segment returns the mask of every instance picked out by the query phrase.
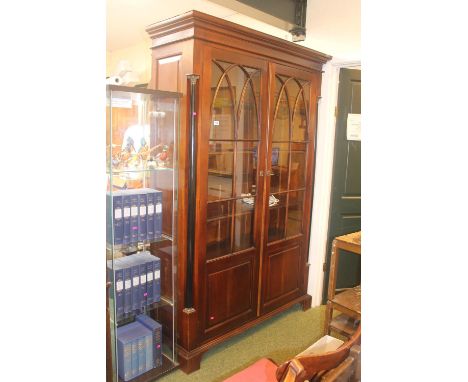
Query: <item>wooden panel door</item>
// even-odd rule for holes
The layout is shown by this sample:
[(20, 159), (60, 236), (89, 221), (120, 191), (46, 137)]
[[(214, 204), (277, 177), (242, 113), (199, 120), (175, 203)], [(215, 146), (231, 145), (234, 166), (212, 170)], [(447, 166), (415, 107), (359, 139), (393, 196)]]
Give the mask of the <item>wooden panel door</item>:
[(270, 102), (268, 148), (266, 160), (267, 170), (265, 174), (265, 202), (264, 243), (265, 247), (262, 262), (262, 313), (270, 311), (306, 293), (307, 285), (307, 262), (311, 209), (311, 201), (313, 180), (316, 108), (320, 77), (319, 73), (302, 71), (280, 65), (270, 64)]
[(199, 146), (200, 168), (199, 185), (200, 189), (199, 232), (203, 232), (198, 247), (204, 250), (204, 254), (198, 254), (202, 273), (199, 277), (201, 281), (200, 317), (202, 342), (238, 326), (256, 316), (258, 295), (258, 276), (263, 198), (263, 184), (259, 175), (264, 159), (264, 135), (262, 127), (262, 117), (266, 112), (262, 107), (262, 100), (265, 96), (267, 81), (265, 61), (227, 51), (206, 47), (203, 54), (204, 64), (202, 83), (204, 102), (202, 121), (203, 136)]
[[(327, 295), (332, 241), (335, 237), (361, 230), (361, 141), (355, 140), (348, 140), (346, 131), (348, 114), (361, 114), (361, 70), (342, 68), (340, 71), (334, 152), (332, 188), (327, 248), (326, 269), (324, 278), (323, 301), (326, 301)], [(340, 251), (339, 265), (336, 285), (337, 289), (349, 288), (360, 284), (361, 268), (361, 257), (344, 251)]]

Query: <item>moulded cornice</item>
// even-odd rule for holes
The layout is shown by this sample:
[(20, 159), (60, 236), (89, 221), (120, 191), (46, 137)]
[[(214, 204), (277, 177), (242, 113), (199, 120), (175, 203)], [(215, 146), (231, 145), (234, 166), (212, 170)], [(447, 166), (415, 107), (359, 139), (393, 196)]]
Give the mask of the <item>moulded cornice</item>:
[(264, 33), (197, 11), (193, 10), (186, 13), (170, 18), (151, 25), (146, 29), (152, 40), (152, 48), (157, 47), (179, 41), (190, 39), (197, 39), (217, 43), (227, 38), (232, 41), (233, 37), (243, 44), (243, 49), (248, 50), (250, 45), (253, 53), (259, 53), (254, 47), (259, 45), (267, 49), (279, 51), (306, 59), (322, 65), (331, 59), (332, 57), (328, 55)]

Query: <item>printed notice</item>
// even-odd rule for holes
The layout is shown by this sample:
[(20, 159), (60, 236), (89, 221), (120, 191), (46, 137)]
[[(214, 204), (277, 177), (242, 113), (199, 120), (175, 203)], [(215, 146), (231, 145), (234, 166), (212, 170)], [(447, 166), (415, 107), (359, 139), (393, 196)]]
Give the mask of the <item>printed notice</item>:
[(347, 140), (360, 141), (361, 141), (361, 114), (353, 114), (349, 113), (348, 115), (347, 122)]

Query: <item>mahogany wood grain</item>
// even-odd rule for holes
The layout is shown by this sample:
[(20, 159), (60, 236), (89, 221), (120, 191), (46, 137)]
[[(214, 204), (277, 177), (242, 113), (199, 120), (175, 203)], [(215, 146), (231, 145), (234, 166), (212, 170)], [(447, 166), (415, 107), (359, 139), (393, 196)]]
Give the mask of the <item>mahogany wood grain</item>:
[[(271, 243), (267, 243), (268, 233), (267, 220), (269, 189), (269, 181), (264, 174), (271, 169), (271, 139), (274, 108), (275, 73), (292, 76), (309, 82), (307, 125), (309, 137), (315, 137), (316, 105), (319, 97), (322, 65), (332, 57), (197, 11), (192, 11), (150, 26), (147, 30), (152, 40), (152, 76), (150, 88), (166, 90), (176, 90), (182, 93), (180, 127), (177, 250), (177, 273), (178, 345), (182, 369), (189, 372), (199, 367), (201, 354), (222, 341), (239, 333), (296, 303), (301, 303), (304, 309), (310, 308), (311, 298), (306, 294), (308, 278), (308, 247), (312, 198), (315, 140), (309, 139), (305, 156), (306, 175), (304, 181), (302, 215), (299, 234)], [(260, 104), (258, 110), (258, 122), (260, 130), (256, 171), (256, 201), (254, 205), (253, 247), (219, 257), (207, 256), (207, 244), (215, 238), (207, 229), (208, 173), (211, 119), (213, 59), (260, 70)], [(188, 88), (185, 75), (194, 73), (199, 75), (196, 112), (197, 124), (197, 181), (195, 206), (188, 206), (188, 150), (190, 139), (188, 132)], [(193, 306), (185, 307), (185, 295), (187, 275), (187, 213), (189, 208), (194, 208), (196, 217), (195, 234), (196, 255), (193, 266)], [(300, 185), (301, 181), (296, 175), (290, 183)], [(234, 228), (231, 224), (231, 239)]]

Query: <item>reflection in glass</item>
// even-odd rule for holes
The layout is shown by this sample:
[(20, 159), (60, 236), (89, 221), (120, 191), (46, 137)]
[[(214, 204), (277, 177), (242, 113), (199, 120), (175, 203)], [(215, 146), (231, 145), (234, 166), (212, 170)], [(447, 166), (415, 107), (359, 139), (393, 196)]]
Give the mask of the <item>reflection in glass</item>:
[(243, 97), (240, 101), (238, 109), (238, 131), (237, 139), (245, 139), (254, 140), (258, 139), (258, 113), (257, 109), (260, 96), (259, 92), (260, 90), (260, 71), (247, 68), (246, 69), (252, 77), (250, 81), (247, 77), (243, 77), (238, 81), (245, 81), (243, 87)]
[(297, 234), (302, 233), (303, 209), (304, 195), (304, 191), (294, 191), (289, 193), (288, 217), (287, 226), (287, 237), (292, 236)]
[(270, 177), (270, 193), (278, 192), (288, 190), (289, 155), (289, 143), (273, 143), (271, 161), (271, 169), (272, 173)]
[(237, 198), (249, 193), (253, 195), (256, 193), (256, 183), (257, 161), (257, 142), (237, 142), (236, 159), (235, 167), (236, 175), (236, 185), (235, 190)]
[(209, 142), (208, 169), (208, 201), (223, 199), (232, 197), (233, 167), (233, 162), (234, 158), (233, 153), (233, 142)]
[(207, 221), (206, 239), (207, 241), (207, 259), (211, 259), (217, 257), (230, 253), (231, 231), (231, 226), (232, 216), (226, 216), (226, 217), (210, 220)]
[(236, 96), (236, 89), (229, 86), (228, 77), (223, 75), (217, 64), (212, 64), (212, 92), (213, 96), (211, 125), (210, 134), (210, 139), (234, 139), (234, 127), (235, 123), (234, 118), (235, 115), (234, 100)]
[(269, 242), (281, 239), (285, 237), (286, 201), (287, 197), (287, 193), (280, 194), (271, 195), (279, 200), (275, 206), (269, 206), (268, 213), (269, 224), (268, 229), (268, 240)]
[(207, 219), (208, 221), (221, 218), (225, 218), (232, 214), (232, 201), (223, 201), (219, 202), (215, 202), (209, 203), (207, 205)]
[(307, 144), (291, 143), (291, 176), (290, 180), (289, 189), (292, 190), (301, 188), (305, 187), (306, 173), (306, 156)]
[(244, 249), (249, 248), (253, 246), (253, 238), (254, 216), (254, 205), (247, 204), (242, 200), (236, 200), (236, 211), (234, 233), (235, 231), (234, 244), (234, 252)]
[(273, 142), (280, 142), (289, 141), (290, 133), (289, 134), (290, 122), (290, 106), (289, 106), (287, 90), (283, 85), (283, 83), (277, 75), (275, 85), (275, 113), (273, 125)]
[(293, 115), (292, 138), (293, 141), (303, 141), (307, 140), (307, 116), (306, 107), (304, 101), (304, 95), (302, 91), (300, 91), (297, 96), (296, 101), (295, 99), (296, 104)]

